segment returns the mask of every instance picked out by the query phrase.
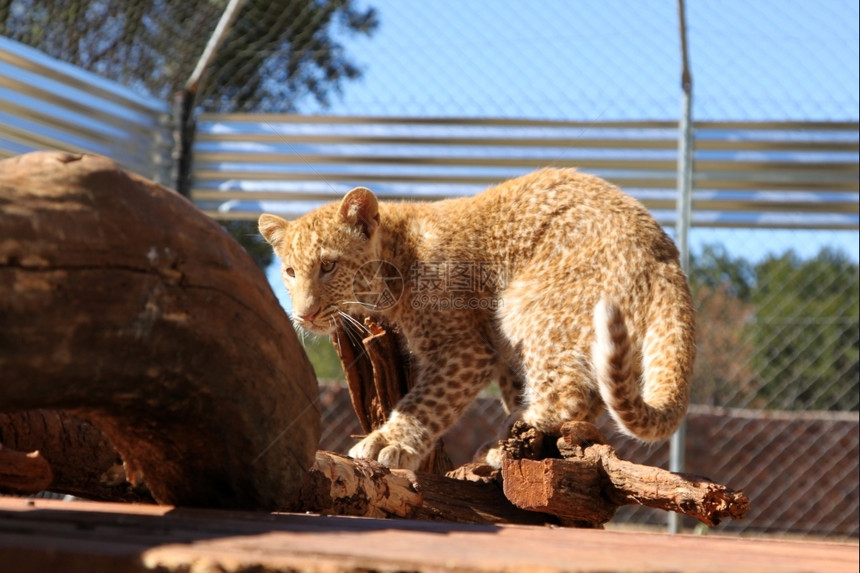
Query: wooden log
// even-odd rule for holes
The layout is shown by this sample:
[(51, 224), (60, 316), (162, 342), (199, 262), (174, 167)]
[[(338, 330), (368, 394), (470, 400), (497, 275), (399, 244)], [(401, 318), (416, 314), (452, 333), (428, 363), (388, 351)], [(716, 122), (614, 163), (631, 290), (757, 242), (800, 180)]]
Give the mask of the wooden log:
[(155, 499), (169, 504), (234, 508), (280, 509), (294, 497), (314, 460), (320, 426), (316, 379), (289, 321), (259, 268), (228, 234), (185, 199), (174, 192), (122, 170), (106, 158), (41, 151), (0, 162), (0, 372), (0, 411), (15, 412), (42, 408), (67, 411), (92, 422), (106, 434), (128, 467), (142, 472)]
[(562, 427), (562, 437), (558, 440), (559, 449), (567, 462), (572, 462), (578, 465), (599, 468), (608, 481), (608, 486), (601, 490), (617, 505), (637, 504), (675, 512), (694, 517), (706, 525), (715, 526), (724, 518), (743, 519), (749, 510), (749, 498), (742, 492), (736, 491), (698, 475), (675, 473), (659, 468), (637, 464), (619, 458), (593, 425), (575, 421)]
[[(533, 524), (558, 523), (552, 515), (524, 511), (512, 505), (505, 497), (498, 479), (498, 471), (481, 466), (459, 468), (460, 473), (470, 470), (471, 481), (432, 474), (387, 469), (376, 462), (352, 459), (332, 452), (317, 451), (314, 463), (296, 496), (277, 510), (347, 516), (400, 518), (482, 524), (505, 523)], [(125, 465), (104, 434), (86, 421), (63, 412), (41, 410), (9, 415), (0, 414), (0, 436), (21, 447), (27, 444), (44, 444), (46, 455), (35, 461), (18, 452), (13, 453), (18, 469), (5, 483), (8, 487), (3, 489), (4, 465), (0, 458), (0, 492), (33, 493), (49, 487), (53, 491), (104, 501), (153, 502), (144, 484), (127, 475)], [(50, 474), (50, 467), (58, 469), (53, 481), (42, 479), (29, 485), (22, 477), (36, 474), (36, 463)], [(20, 463), (28, 463), (33, 469), (20, 469)]]
[(364, 517), (411, 517), (423, 502), (422, 496), (416, 491), (409, 476), (394, 473), (378, 463), (366, 460), (355, 460), (333, 452), (317, 451), (316, 461), (299, 493), (299, 499), (289, 508), (293, 511), (313, 512), (328, 515), (344, 515)]
[(565, 520), (566, 524), (581, 527), (598, 527), (611, 520), (617, 509), (618, 505), (601, 494), (604, 480), (598, 467), (554, 458), (547, 458), (542, 460), (514, 459), (505, 457), (502, 469), (505, 496), (517, 507), (530, 511), (542, 512), (560, 517)]
[(392, 517), (424, 520), (482, 524), (508, 523), (515, 524), (555, 524), (559, 522), (554, 517), (541, 513), (525, 511), (514, 506), (506, 499), (499, 483), (493, 480), (470, 481), (433, 474), (403, 470), (391, 470), (373, 461), (357, 460), (331, 452), (319, 451), (314, 465), (294, 504), (290, 506), (290, 511), (365, 517)]
[(564, 424), (557, 448), (566, 459), (545, 458), (540, 460), (504, 458), (502, 473), (506, 496), (516, 506), (524, 509), (549, 513), (580, 525), (599, 526), (610, 520), (619, 506), (637, 504), (680, 513), (696, 518), (707, 525), (716, 525), (724, 518), (742, 519), (749, 509), (749, 499), (741, 492), (737, 492), (700, 476), (673, 473), (659, 468), (637, 464), (619, 459), (594, 425), (582, 422)]
[[(559, 521), (554, 515), (524, 510), (515, 506), (506, 498), (500, 482), (495, 480), (466, 480), (431, 473), (415, 472), (414, 477), (414, 488), (421, 493), (423, 501), (411, 516), (412, 519), (479, 524), (559, 525)], [(406, 470), (393, 470), (394, 475)]]

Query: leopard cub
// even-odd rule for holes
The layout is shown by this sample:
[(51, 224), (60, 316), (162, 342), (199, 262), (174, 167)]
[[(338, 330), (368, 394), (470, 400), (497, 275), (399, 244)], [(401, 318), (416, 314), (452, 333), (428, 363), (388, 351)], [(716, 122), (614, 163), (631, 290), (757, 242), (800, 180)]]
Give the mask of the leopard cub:
[(259, 217), (259, 229), (281, 260), (284, 281), (291, 296), (296, 324), (318, 334), (330, 334), (340, 321), (350, 321), (351, 314), (369, 315), (400, 326), (417, 367), (417, 383), (396, 406), (386, 423), (349, 450), (352, 457), (375, 459), (390, 467), (415, 469), (438, 437), (458, 419), (483, 387), (496, 380), (506, 407), (526, 423), (552, 436), (566, 420), (592, 421), (605, 408), (624, 433), (648, 442), (666, 438), (678, 427), (686, 411), (695, 352), (694, 312), (690, 292), (673, 243), (642, 205), (602, 179), (570, 169), (545, 169), (498, 185), (475, 196), (430, 203), (383, 203), (367, 188), (352, 189), (339, 203), (326, 205), (290, 223), (269, 213)]

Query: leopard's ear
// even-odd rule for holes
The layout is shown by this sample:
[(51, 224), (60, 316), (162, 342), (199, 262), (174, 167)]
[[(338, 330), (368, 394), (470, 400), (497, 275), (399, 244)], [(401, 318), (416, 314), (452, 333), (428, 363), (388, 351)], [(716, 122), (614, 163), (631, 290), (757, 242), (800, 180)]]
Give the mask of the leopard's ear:
[(277, 251), (282, 243), (288, 226), (288, 222), (280, 217), (270, 214), (262, 214), (258, 221), (258, 227), (260, 232), (269, 244)]
[(342, 201), (338, 211), (338, 215), (341, 221), (356, 228), (368, 238), (372, 237), (380, 222), (377, 199), (373, 192), (363, 187), (358, 187), (349, 192)]

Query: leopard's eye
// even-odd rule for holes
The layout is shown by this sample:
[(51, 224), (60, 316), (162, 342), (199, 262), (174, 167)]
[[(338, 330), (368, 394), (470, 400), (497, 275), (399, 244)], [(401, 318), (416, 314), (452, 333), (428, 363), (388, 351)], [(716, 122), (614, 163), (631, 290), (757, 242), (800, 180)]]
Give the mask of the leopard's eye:
[(322, 273), (329, 273), (333, 271), (336, 265), (336, 261), (323, 260), (320, 264), (320, 269)]
[(284, 273), (290, 277), (293, 278), (295, 277), (295, 272), (293, 268), (292, 267), (288, 267), (284, 269)]

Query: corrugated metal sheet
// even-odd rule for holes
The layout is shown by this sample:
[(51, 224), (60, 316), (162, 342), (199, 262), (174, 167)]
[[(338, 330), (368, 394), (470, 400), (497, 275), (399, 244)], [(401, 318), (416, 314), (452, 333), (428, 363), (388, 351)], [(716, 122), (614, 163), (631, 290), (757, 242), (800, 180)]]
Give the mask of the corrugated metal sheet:
[(41, 149), (50, 149), (101, 154), (110, 157), (123, 167), (164, 184), (170, 184), (172, 138), (169, 126), (169, 107), (167, 103), (135, 92), (121, 85), (52, 58), (28, 46), (0, 37), (0, 158)]
[[(324, 202), (334, 200), (353, 187), (365, 184), (387, 199), (435, 199), (472, 194), (492, 184), (546, 165), (570, 166), (605, 177), (641, 200), (663, 224), (674, 225), (675, 209), (678, 129), (675, 121), (581, 122), (508, 120), (351, 117), (254, 114), (206, 114), (199, 118), (194, 154), (195, 162), (192, 198), (212, 216), (224, 219), (250, 219), (267, 210), (292, 218)], [(718, 227), (858, 228), (858, 123), (815, 122), (699, 122), (695, 127), (694, 225)]]

